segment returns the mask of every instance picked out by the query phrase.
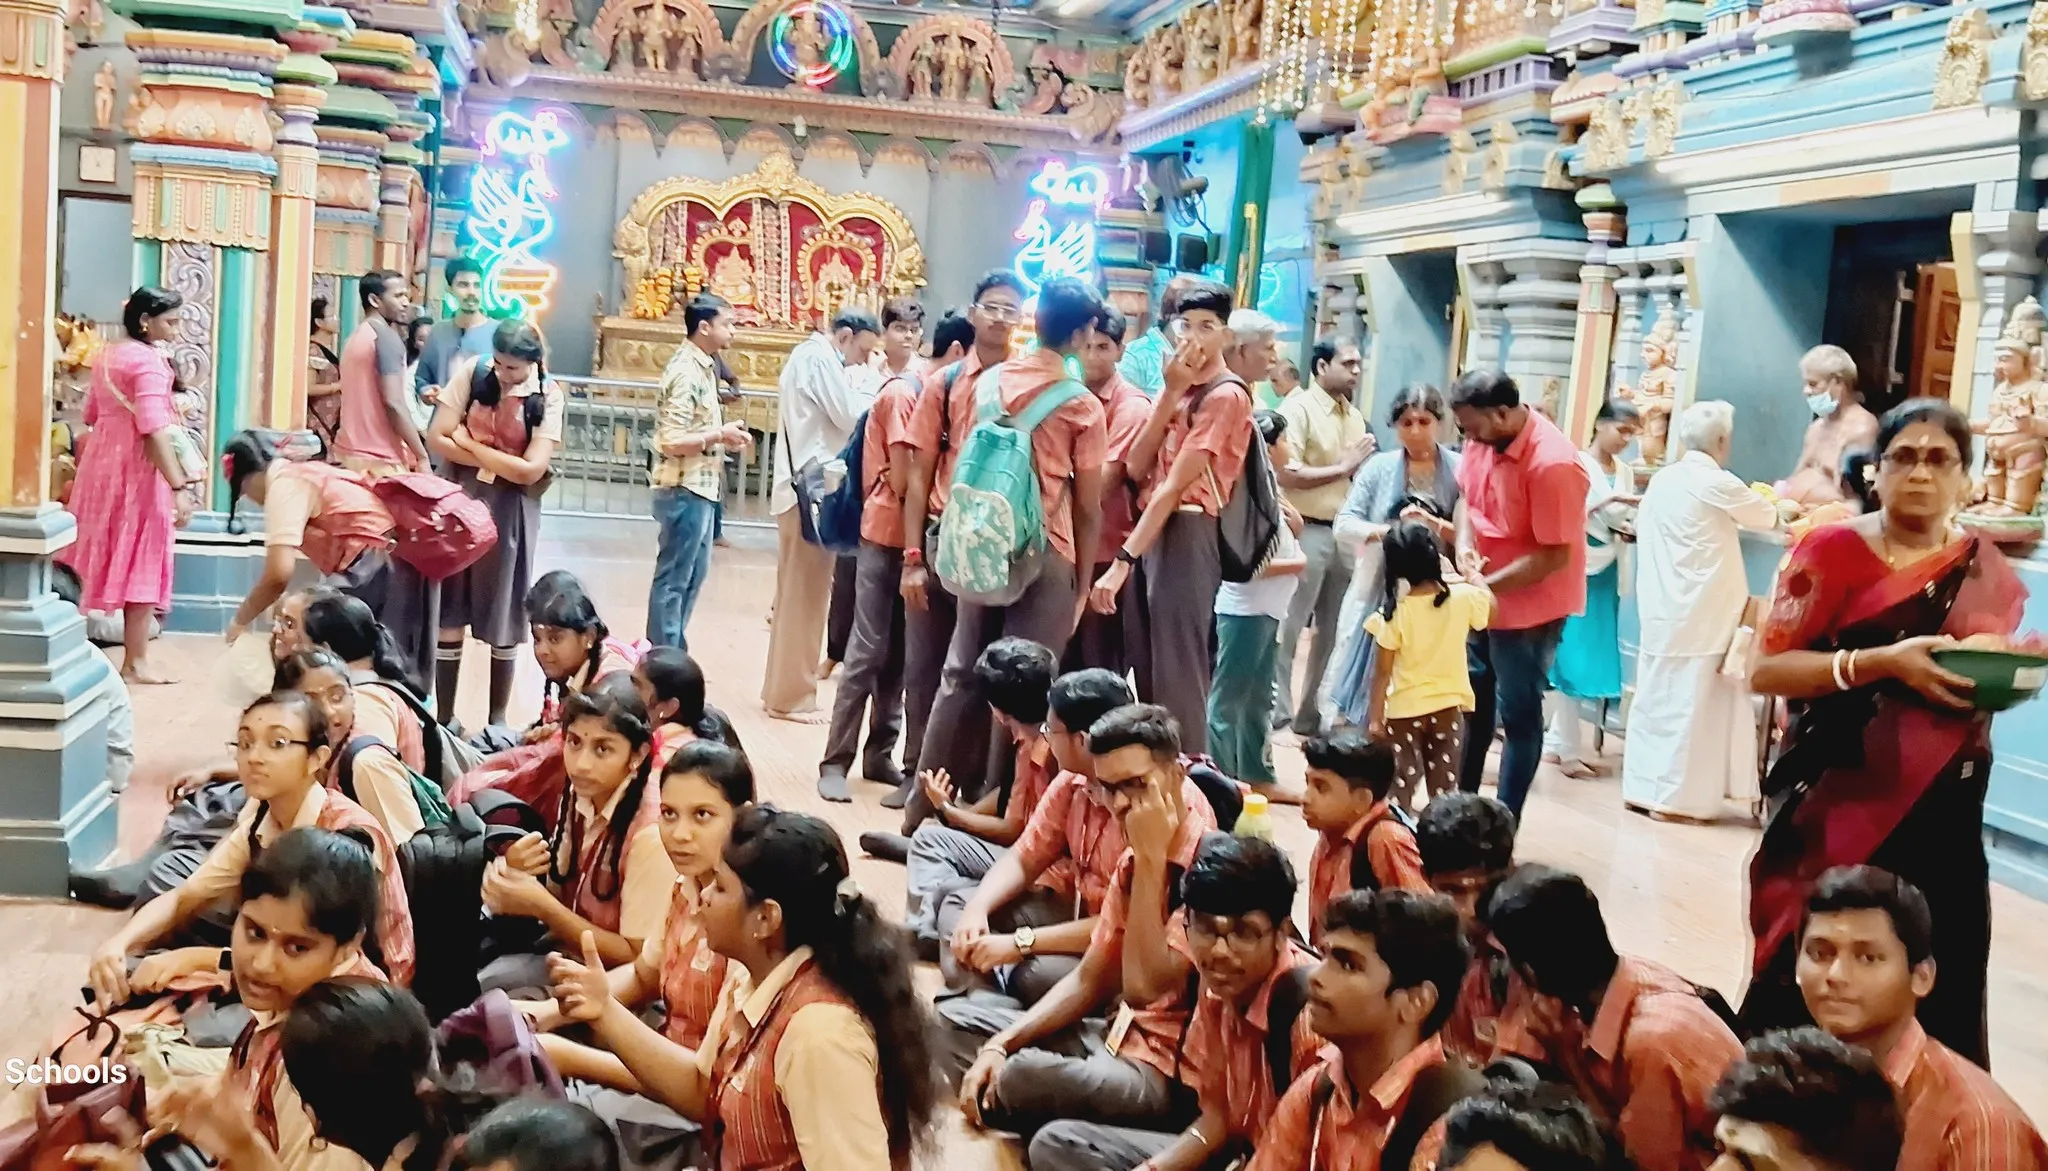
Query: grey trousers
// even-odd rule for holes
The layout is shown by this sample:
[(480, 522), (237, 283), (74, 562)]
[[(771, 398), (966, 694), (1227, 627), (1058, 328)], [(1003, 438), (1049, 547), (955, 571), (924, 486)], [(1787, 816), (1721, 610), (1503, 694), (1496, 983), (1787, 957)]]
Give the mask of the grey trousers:
[(857, 562), (858, 553), (838, 555), (834, 560), (833, 583), (826, 630), (826, 658), (835, 663), (844, 663), (855, 620), (858, 567)]
[(947, 896), (957, 891), (972, 891), (1005, 851), (985, 839), (930, 821), (913, 832), (906, 860), (906, 883), (907, 923), (920, 937), (945, 942), (950, 936), (950, 930), (939, 930), (940, 907)]
[[(959, 965), (950, 948), (953, 933), (976, 886), (955, 886), (939, 900), (936, 918), (937, 938), (941, 944), (940, 967), (948, 988), (957, 992), (991, 988), (1027, 1007), (1034, 1005), (1081, 962), (1079, 956), (1035, 955), (994, 971), (992, 980)], [(1044, 927), (1072, 921), (1073, 903), (1044, 890), (1033, 890), (989, 915), (990, 930), (997, 933), (1011, 933), (1022, 927)]]
[[(1043, 572), (1018, 601), (1006, 607), (986, 607), (962, 601), (957, 604), (957, 616), (919, 759), (921, 769), (947, 768), (958, 790), (970, 795), (988, 792), (997, 748), (991, 736), (986, 704), (977, 693), (973, 680), (974, 663), (989, 645), (1001, 637), (1019, 637), (1042, 643), (1057, 657), (1065, 648), (1073, 629), (1077, 596), (1074, 566), (1049, 557)], [(1002, 748), (1007, 755), (1010, 743), (1005, 736)]]
[(902, 729), (904, 710), (904, 605), (899, 588), (902, 551), (863, 541), (855, 558), (853, 618), (836, 692), (822, 765), (852, 766), (865, 715), (868, 729), (863, 771), (870, 780), (884, 779), (894, 767), (892, 758)]
[[(1273, 723), (1291, 719), (1293, 730), (1306, 737), (1320, 731), (1317, 692), (1339, 636), (1341, 612), (1355, 566), (1354, 556), (1335, 540), (1332, 525), (1311, 521), (1305, 525), (1298, 539), (1308, 561), (1282, 627), (1276, 676)], [(1314, 629), (1300, 705), (1293, 703), (1294, 662), (1302, 633), (1313, 617)]]
[(1085, 612), (1061, 661), (1062, 674), (1087, 668), (1106, 668), (1121, 677), (1136, 672), (1136, 692), (1141, 698), (1151, 695), (1152, 686), (1144, 571), (1142, 563), (1134, 567), (1119, 595), (1116, 612), (1104, 616), (1091, 609)]
[(1214, 659), (1214, 609), (1220, 578), (1217, 519), (1196, 511), (1176, 511), (1169, 519), (1160, 539), (1143, 558), (1147, 583), (1152, 694), (1139, 697), (1166, 707), (1179, 723), (1182, 751), (1192, 756), (1206, 753), (1207, 704)]
[[(1081, 1120), (1119, 1126), (1154, 1128), (1169, 1133), (1191, 1124), (1200, 1112), (1192, 1092), (1147, 1065), (1114, 1056), (1106, 1047), (1106, 1022), (1089, 1018), (1073, 1029), (1009, 1056), (993, 1081), (988, 1105), (981, 1111), (987, 1127), (1028, 1138), (1062, 1120)], [(949, 1082), (955, 1086), (987, 1040), (1022, 1017), (1024, 1009), (1015, 999), (979, 991), (939, 999), (935, 1006), (941, 1024), (940, 1061)]]
[[(920, 610), (904, 609), (904, 680), (905, 702), (904, 772), (913, 775), (926, 766), (922, 754), (931, 712), (957, 621), (957, 601), (942, 585), (935, 573), (927, 572), (927, 608)], [(905, 821), (907, 832), (931, 813), (920, 790), (913, 795)], [(985, 742), (989, 739), (991, 722), (985, 708), (968, 716), (973, 729), (962, 729), (963, 736), (971, 732)], [(925, 564), (931, 564), (934, 541), (928, 534), (925, 543)], [(934, 756), (932, 766), (942, 763), (940, 757)], [(916, 821), (910, 820), (911, 812), (916, 812)]]

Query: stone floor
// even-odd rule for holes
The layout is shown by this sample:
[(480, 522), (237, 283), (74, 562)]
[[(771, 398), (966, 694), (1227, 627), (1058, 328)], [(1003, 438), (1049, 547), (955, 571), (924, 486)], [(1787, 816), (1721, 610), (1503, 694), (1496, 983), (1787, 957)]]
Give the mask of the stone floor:
[[(1618, 949), (1663, 961), (1736, 997), (1748, 965), (1742, 911), (1742, 866), (1755, 836), (1753, 829), (1664, 826), (1623, 812), (1615, 776), (1572, 782), (1546, 769), (1530, 799), (1520, 856), (1574, 869), (1585, 875), (1602, 897)], [(718, 550), (714, 574), (692, 624), (692, 649), (708, 676), (711, 700), (734, 718), (751, 752), (765, 800), (820, 812), (848, 837), (895, 821), (878, 803), (882, 788), (857, 782), (855, 803), (820, 809), (812, 788), (825, 729), (768, 720), (757, 699), (775, 574), (771, 531), (733, 529), (736, 547)], [(217, 696), (212, 674), (222, 648), (217, 639), (169, 635), (157, 662), (183, 679), (177, 686), (141, 689), (136, 696), (139, 767), (122, 804), (122, 847), (133, 851), (153, 837), (164, 808), (164, 787), (180, 771), (221, 757), (234, 715)], [(0, 1059), (31, 1055), (76, 1001), (89, 952), (117, 923), (113, 913), (51, 902), (0, 899), (0, 938), (15, 940), (0, 956)], [(1991, 972), (1994, 1065), (2004, 1086), (2038, 1119), (2048, 1123), (2048, 1023), (2037, 1010), (2048, 1001), (2048, 934), (2039, 927), (2047, 907), (2003, 888), (1993, 888), (1996, 925)], [(642, 522), (551, 519), (542, 568), (568, 567), (583, 577), (615, 631), (634, 636), (642, 630), (654, 530)], [(1002, 1146), (949, 1129), (929, 1166), (969, 1171), (1014, 1166)], [(856, 877), (884, 906), (901, 906), (901, 868), (856, 860)], [(484, 657), (474, 645), (458, 708), (472, 723), (482, 716)], [(541, 676), (530, 660), (523, 661), (513, 718), (529, 719), (538, 706)], [(1278, 812), (1282, 838), (1304, 869), (1310, 839), (1296, 812)], [(1276, 753), (1284, 778), (1299, 781), (1300, 754), (1285, 745)], [(0, 1116), (15, 1118), (25, 1102), (0, 1100)], [(1608, 772), (1617, 771), (1619, 744), (1609, 741)]]

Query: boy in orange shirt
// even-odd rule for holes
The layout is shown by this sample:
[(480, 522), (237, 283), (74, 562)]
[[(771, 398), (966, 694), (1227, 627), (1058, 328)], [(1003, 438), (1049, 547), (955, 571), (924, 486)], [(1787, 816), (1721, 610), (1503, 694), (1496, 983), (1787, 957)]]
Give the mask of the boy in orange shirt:
[(1395, 756), (1390, 746), (1370, 741), (1354, 730), (1313, 737), (1304, 744), (1307, 788), (1303, 809), (1305, 822), (1320, 834), (1311, 862), (1309, 910), (1314, 943), (1321, 945), (1324, 914), (1335, 896), (1351, 889), (1403, 889), (1426, 894), (1433, 890), (1424, 872), (1414, 832), (1387, 797), (1395, 778)]

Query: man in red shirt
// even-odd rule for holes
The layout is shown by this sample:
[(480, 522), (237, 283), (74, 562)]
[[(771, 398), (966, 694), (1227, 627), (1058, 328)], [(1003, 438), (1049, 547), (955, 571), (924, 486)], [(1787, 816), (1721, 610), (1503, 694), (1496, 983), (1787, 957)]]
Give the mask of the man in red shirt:
[(376, 269), (360, 278), (358, 291), (362, 309), (362, 322), (344, 344), (340, 357), (341, 423), (334, 451), (345, 467), (374, 475), (429, 467), (429, 457), (423, 437), (411, 411), (411, 388), (405, 376), (406, 348), (399, 327), (409, 325), (412, 315), (409, 286), (401, 273)]
[(1500, 1050), (1542, 1061), (1559, 1070), (1580, 1096), (1614, 1123), (1617, 1136), (1636, 1166), (1664, 1171), (1703, 1171), (1714, 1156), (1708, 1094), (1742, 1049), (1731, 1031), (1705, 1000), (1700, 988), (1661, 965), (1615, 954), (1596, 898), (1579, 877), (1542, 865), (1523, 865), (1498, 886), (1489, 900), (1488, 924), (1514, 966), (1515, 987), (1498, 1033)]
[(1326, 953), (1309, 986), (1309, 1014), (1313, 1031), (1330, 1042), (1317, 1065), (1293, 1083), (1259, 1140), (1249, 1171), (1402, 1171), (1418, 1159), (1431, 1166), (1442, 1139), (1441, 1115), (1458, 1099), (1483, 1085), (1473, 1068), (1448, 1060), (1438, 1031), (1447, 1019), (1467, 966), (1467, 948), (1457, 911), (1444, 897), (1396, 891), (1351, 891), (1334, 900), (1319, 927)]
[[(1179, 730), (1170, 714), (1156, 705), (1134, 704), (1104, 715), (1088, 733), (1095, 774), (1089, 797), (1113, 811), (1130, 845), (1121, 854), (1080, 965), (1027, 1011), (991, 992), (944, 998), (935, 1005), (946, 1036), (940, 1047), (951, 1070), (966, 1070), (960, 1081), (961, 1106), (972, 1123), (1029, 1137), (1053, 1120), (1074, 1119), (1169, 1131), (1193, 1120), (1198, 1109), (1182, 1080), (1186, 1070), (1186, 1031), (1190, 1010), (1186, 912), (1167, 894), (1191, 865), (1204, 834), (1216, 828), (1214, 813), (1181, 766)], [(1115, 1006), (1109, 1022), (1087, 1019), (1106, 1004)]]
[(1925, 896), (1915, 886), (1872, 866), (1853, 866), (1824, 871), (1808, 899), (1795, 970), (1801, 994), (1815, 1022), (1840, 1040), (1863, 1047), (1875, 1058), (1898, 1093), (1904, 1117), (1904, 1140), (1897, 1171), (2041, 1171), (2048, 1166), (2048, 1147), (2023, 1111), (1985, 1071), (1927, 1035), (1915, 1017), (1919, 1001), (1931, 991), (1938, 976), (1932, 950), (1934, 926)]
[(1590, 480), (1571, 442), (1551, 421), (1522, 404), (1516, 382), (1498, 371), (1475, 371), (1462, 376), (1450, 391), (1451, 407), (1465, 438), (1457, 474), (1463, 506), (1459, 512), (1457, 551), (1475, 550), (1484, 562), (1485, 581), (1496, 597), (1497, 609), (1488, 630), (1473, 638), (1491, 672), (1474, 672), (1479, 705), (1468, 718), (1460, 788), (1471, 793), (1479, 789), (1493, 733), (1496, 707), (1507, 735), (1498, 776), (1498, 796), (1518, 817), (1541, 760), (1543, 732), (1543, 700), (1564, 620), (1585, 608), (1585, 502)]
[(1297, 882), (1284, 853), (1269, 840), (1219, 833), (1206, 836), (1183, 880), (1187, 943), (1200, 984), (1184, 1047), (1183, 1083), (1194, 1091), (1201, 1113), (1180, 1133), (1063, 1119), (1043, 1128), (1028, 1143), (1030, 1171), (1196, 1171), (1251, 1152), (1287, 1087), (1318, 1062), (1322, 1041), (1310, 1025), (1307, 987), (1314, 959), (1287, 936)]
[(1742, 1059), (1729, 1069), (1711, 1095), (1710, 1106), (1718, 1116), (1714, 1135), (1720, 1154), (1711, 1171), (1859, 1171), (1899, 1167), (1902, 1127), (1896, 1094), (1870, 1055), (1814, 1027), (1769, 1032), (1747, 1043)]
[(1143, 431), (1133, 440), (1124, 463), (1128, 477), (1143, 485), (1138, 522), (1095, 583), (1089, 601), (1099, 612), (1115, 611), (1133, 566), (1143, 559), (1146, 588), (1151, 697), (1175, 714), (1190, 753), (1205, 751), (1216, 593), (1222, 579), (1218, 550), (1219, 517), (1239, 484), (1253, 435), (1252, 403), (1248, 387), (1224, 363), (1235, 342), (1227, 324), (1232, 312), (1232, 292), (1218, 283), (1203, 281), (1186, 288), (1179, 300), (1176, 321), (1183, 341), (1165, 368), (1166, 384)]
[(977, 887), (948, 894), (936, 914), (939, 940), (950, 941), (940, 960), (949, 987), (966, 987), (980, 977), (993, 977), (997, 988), (1026, 1007), (1035, 1003), (1080, 963), (1127, 844), (1115, 812), (1094, 797), (1094, 761), (1088, 749), (1088, 730), (1107, 713), (1136, 702), (1124, 677), (1092, 667), (1062, 675), (1053, 682), (1047, 701), (1044, 735), (1061, 770), (1036, 805), (1014, 847), (999, 857)]
[[(1097, 564), (1112, 564), (1136, 521), (1137, 486), (1126, 473), (1125, 462), (1131, 448), (1153, 414), (1153, 401), (1118, 370), (1128, 323), (1120, 312), (1106, 306), (1096, 325), (1096, 336), (1081, 352), (1083, 380), (1105, 409), (1108, 443), (1102, 490), (1102, 527)], [(1115, 610), (1106, 613), (1091, 604), (1084, 612), (1062, 663), (1067, 671), (1099, 666), (1121, 675), (1133, 667), (1139, 671), (1139, 691), (1151, 695), (1149, 655), (1147, 651), (1143, 573), (1134, 569), (1120, 592)]]
[(1447, 1051), (1481, 1067), (1494, 1055), (1497, 1023), (1508, 995), (1512, 971), (1505, 954), (1493, 940), (1479, 913), (1480, 906), (1511, 869), (1516, 827), (1515, 817), (1498, 801), (1485, 796), (1459, 792), (1440, 795), (1418, 817), (1415, 834), (1424, 873), (1433, 889), (1451, 900), (1457, 908), (1470, 946), (1471, 963), (1441, 1035)]

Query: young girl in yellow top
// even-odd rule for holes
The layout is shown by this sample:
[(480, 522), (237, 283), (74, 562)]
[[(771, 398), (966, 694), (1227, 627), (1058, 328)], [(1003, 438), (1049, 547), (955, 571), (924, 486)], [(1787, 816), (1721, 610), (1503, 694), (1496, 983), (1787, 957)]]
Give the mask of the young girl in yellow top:
[(1411, 520), (1394, 523), (1383, 539), (1385, 601), (1364, 626), (1376, 642), (1375, 669), (1369, 693), (1368, 730), (1373, 739), (1391, 743), (1396, 755), (1397, 775), (1392, 797), (1397, 805), (1411, 807), (1416, 788), (1426, 789), (1426, 800), (1456, 787), (1463, 740), (1463, 714), (1475, 706), (1465, 652), (1469, 633), (1487, 628), (1495, 601), (1479, 573), (1469, 571), (1461, 578), (1446, 562), (1441, 544), (1429, 525)]

